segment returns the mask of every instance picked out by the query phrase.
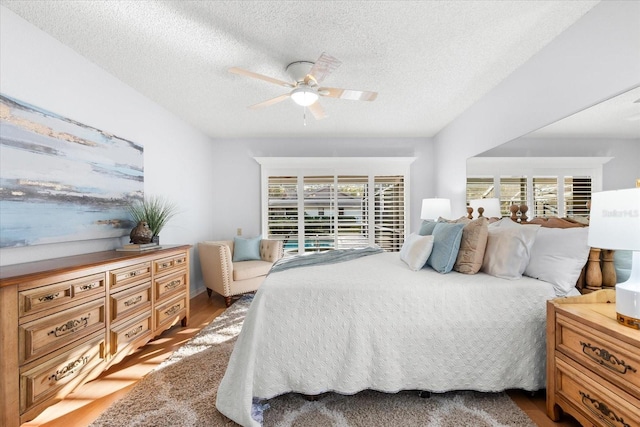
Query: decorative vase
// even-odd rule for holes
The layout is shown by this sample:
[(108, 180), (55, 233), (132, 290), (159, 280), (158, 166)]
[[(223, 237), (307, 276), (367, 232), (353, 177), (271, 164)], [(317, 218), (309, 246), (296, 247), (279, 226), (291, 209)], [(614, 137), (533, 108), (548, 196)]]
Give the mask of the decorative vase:
[(152, 241), (153, 233), (148, 226), (147, 222), (141, 221), (130, 231), (130, 243), (137, 244), (147, 244)]

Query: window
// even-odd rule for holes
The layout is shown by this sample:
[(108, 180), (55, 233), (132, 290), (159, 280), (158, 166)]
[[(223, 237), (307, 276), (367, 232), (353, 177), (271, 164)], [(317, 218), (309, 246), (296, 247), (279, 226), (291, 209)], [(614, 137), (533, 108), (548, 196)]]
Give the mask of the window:
[[(399, 251), (403, 243), (408, 220), (408, 190), (406, 184), (406, 177), (408, 173), (408, 163), (391, 167), (387, 165), (377, 168), (367, 162), (368, 173), (364, 173), (357, 159), (348, 161), (356, 165), (341, 167), (305, 167), (297, 168), (267, 167), (272, 159), (259, 158), (263, 168), (263, 193), (266, 197), (263, 215), (263, 232), (268, 238), (283, 240), (286, 254), (323, 251), (333, 249), (356, 248), (376, 244), (388, 251)], [(385, 174), (390, 170), (394, 172), (404, 172)], [(312, 159), (305, 160), (312, 163)]]
[[(591, 197), (592, 191), (601, 191), (602, 164), (609, 158), (574, 158), (570, 159), (556, 158), (473, 158), (468, 163), (467, 192), (467, 201), (477, 198), (496, 197), (500, 199), (502, 215), (510, 215), (509, 207), (513, 204), (526, 204), (529, 208), (527, 217), (578, 216), (585, 217), (589, 215), (587, 204)], [(524, 173), (513, 175), (508, 174), (516, 171)], [(488, 175), (491, 171), (496, 175)]]

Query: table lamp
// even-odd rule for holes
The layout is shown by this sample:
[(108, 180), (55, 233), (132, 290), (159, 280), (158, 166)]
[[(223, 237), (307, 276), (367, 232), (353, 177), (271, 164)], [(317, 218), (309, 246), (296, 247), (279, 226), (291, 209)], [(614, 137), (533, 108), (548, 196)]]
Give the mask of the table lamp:
[(626, 282), (615, 284), (617, 321), (632, 328), (640, 329), (640, 188), (620, 190), (599, 192), (592, 194), (588, 240), (589, 246), (605, 249), (633, 251), (630, 277)]
[(447, 219), (450, 219), (451, 213), (451, 204), (449, 199), (439, 198), (422, 199), (421, 219), (426, 220), (436, 220), (440, 217)]
[(480, 215), (478, 208), (483, 208), (482, 216), (486, 218), (490, 218), (494, 217), (501, 218), (502, 214), (500, 208), (500, 202), (498, 198), (485, 198), (483, 199), (475, 199), (469, 201), (469, 205), (473, 210), (473, 218), (478, 218)]

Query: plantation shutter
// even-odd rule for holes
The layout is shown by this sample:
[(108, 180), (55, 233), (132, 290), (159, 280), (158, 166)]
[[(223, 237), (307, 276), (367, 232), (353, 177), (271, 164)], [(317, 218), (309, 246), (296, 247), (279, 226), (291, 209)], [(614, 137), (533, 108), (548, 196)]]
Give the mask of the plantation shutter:
[(267, 235), (269, 239), (276, 239), (284, 241), (285, 251), (297, 249), (298, 231), (298, 192), (297, 177), (293, 176), (273, 176), (268, 178), (268, 186)]
[(591, 177), (581, 176), (583, 177), (565, 177), (564, 190), (564, 215), (569, 216), (575, 216), (588, 217), (589, 211), (587, 204), (591, 198)]
[(558, 177), (533, 177), (533, 199), (534, 207), (532, 216), (537, 217), (553, 217), (558, 216), (559, 207), (558, 202)]
[(338, 207), (336, 215), (334, 216), (337, 228), (337, 241), (336, 248), (341, 249), (366, 247), (369, 243), (369, 207), (368, 176), (337, 176), (337, 197)]
[(519, 205), (527, 203), (527, 177), (500, 177), (500, 197), (499, 197), (502, 216), (510, 216), (510, 206), (514, 204)]
[(375, 200), (374, 215), (375, 243), (387, 251), (400, 251), (404, 240), (405, 208), (405, 197), (404, 176), (376, 176), (374, 179), (374, 202)]

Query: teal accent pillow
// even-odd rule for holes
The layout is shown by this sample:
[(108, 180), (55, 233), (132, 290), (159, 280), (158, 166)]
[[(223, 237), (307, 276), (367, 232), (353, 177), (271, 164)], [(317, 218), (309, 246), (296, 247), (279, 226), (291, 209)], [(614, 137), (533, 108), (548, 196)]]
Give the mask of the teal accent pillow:
[(257, 236), (259, 237), (246, 239), (241, 237), (235, 237), (234, 240), (233, 262), (253, 260), (261, 260), (260, 251), (260, 247), (261, 237)]
[(614, 253), (614, 265), (617, 279), (617, 283), (621, 283), (626, 282), (629, 278), (631, 274), (632, 264), (632, 251), (628, 250), (616, 250)]
[(433, 231), (437, 222), (432, 220), (423, 220), (419, 230), (418, 234), (424, 236), (433, 234)]
[(447, 273), (452, 270), (458, 255), (463, 229), (466, 224), (462, 223), (436, 223), (433, 232), (434, 239), (433, 248), (427, 264), (440, 273)]

